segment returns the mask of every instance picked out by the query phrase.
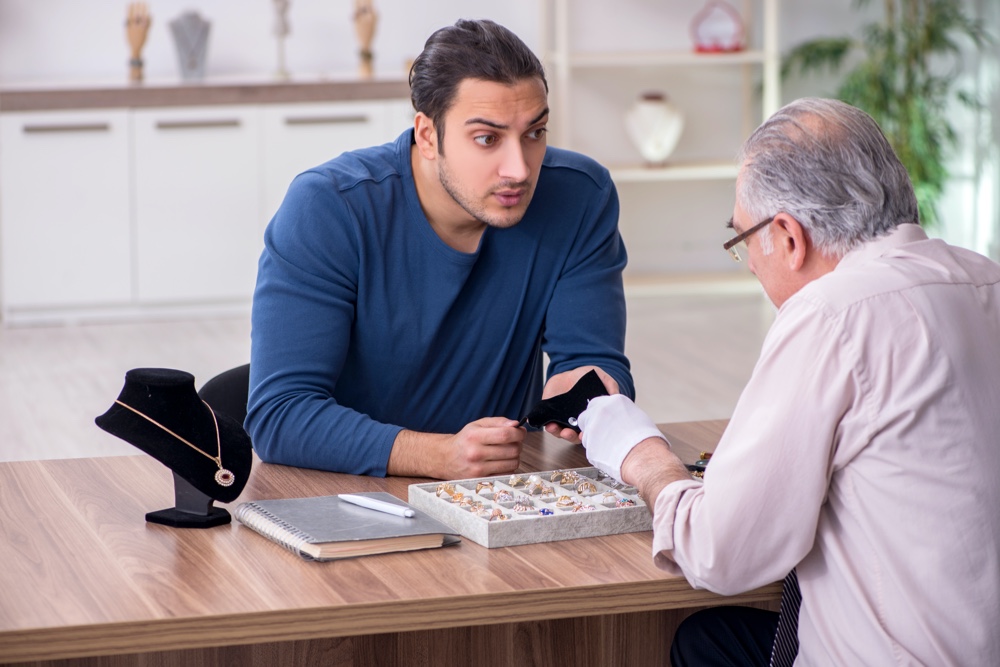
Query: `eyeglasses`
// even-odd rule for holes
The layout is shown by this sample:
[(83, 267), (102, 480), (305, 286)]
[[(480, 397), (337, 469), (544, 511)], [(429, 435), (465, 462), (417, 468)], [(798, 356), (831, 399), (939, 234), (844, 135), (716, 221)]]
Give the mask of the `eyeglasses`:
[[(739, 244), (745, 241), (748, 237), (762, 229), (773, 221), (774, 217), (772, 216), (742, 232), (735, 237), (723, 244), (724, 250), (728, 251), (734, 261), (741, 263), (742, 259), (736, 247)], [(729, 228), (733, 228), (733, 221), (731, 218), (727, 225)]]

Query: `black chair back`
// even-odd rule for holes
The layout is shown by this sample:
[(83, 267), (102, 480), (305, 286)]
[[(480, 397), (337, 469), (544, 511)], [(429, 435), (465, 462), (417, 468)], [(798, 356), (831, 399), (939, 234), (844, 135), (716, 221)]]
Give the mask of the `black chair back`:
[(209, 380), (198, 392), (199, 396), (217, 412), (226, 414), (242, 425), (246, 418), (249, 388), (249, 363), (223, 372)]

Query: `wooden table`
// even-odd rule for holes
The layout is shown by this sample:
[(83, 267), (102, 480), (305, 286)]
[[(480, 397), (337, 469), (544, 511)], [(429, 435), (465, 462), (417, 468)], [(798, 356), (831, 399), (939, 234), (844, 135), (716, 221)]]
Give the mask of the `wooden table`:
[[(304, 561), (237, 523), (206, 530), (180, 530), (144, 522), (144, 513), (172, 505), (173, 490), (170, 472), (150, 457), (141, 456), (0, 463), (0, 663), (96, 665), (473, 665), (595, 665), (665, 665), (675, 625), (694, 609), (720, 604), (747, 604), (777, 610), (779, 583), (729, 599), (691, 588), (684, 579), (667, 575), (652, 565), (650, 532), (492, 549), (465, 540), (457, 547), (320, 563)], [(408, 485), (426, 479), (359, 477), (257, 463), (239, 501), (384, 489), (405, 500)], [(532, 434), (522, 460), (522, 472), (587, 466), (582, 449), (543, 434)], [(663, 429), (682, 458), (689, 461), (719, 440), (725, 421), (664, 425)]]

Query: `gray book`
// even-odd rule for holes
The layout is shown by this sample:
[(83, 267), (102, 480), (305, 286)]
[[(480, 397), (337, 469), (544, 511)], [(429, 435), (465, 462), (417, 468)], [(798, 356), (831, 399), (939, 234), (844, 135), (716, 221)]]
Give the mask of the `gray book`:
[[(459, 543), (460, 539), (453, 529), (416, 509), (413, 517), (401, 517), (347, 503), (335, 495), (330, 496), (252, 501), (242, 503), (235, 509), (235, 517), (241, 523), (305, 559), (321, 561), (374, 554), (441, 547)], [(409, 507), (406, 503), (385, 492), (359, 494), (404, 507)]]

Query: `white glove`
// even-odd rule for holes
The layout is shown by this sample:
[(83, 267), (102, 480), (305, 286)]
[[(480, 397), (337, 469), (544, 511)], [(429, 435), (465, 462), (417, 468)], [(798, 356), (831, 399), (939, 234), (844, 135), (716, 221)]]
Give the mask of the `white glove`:
[(621, 482), (621, 464), (633, 448), (647, 438), (654, 437), (665, 439), (653, 421), (625, 395), (616, 395), (596, 397), (590, 401), (587, 408), (579, 417), (578, 424), (581, 430), (582, 443), (586, 450), (587, 459), (596, 467), (602, 470)]

